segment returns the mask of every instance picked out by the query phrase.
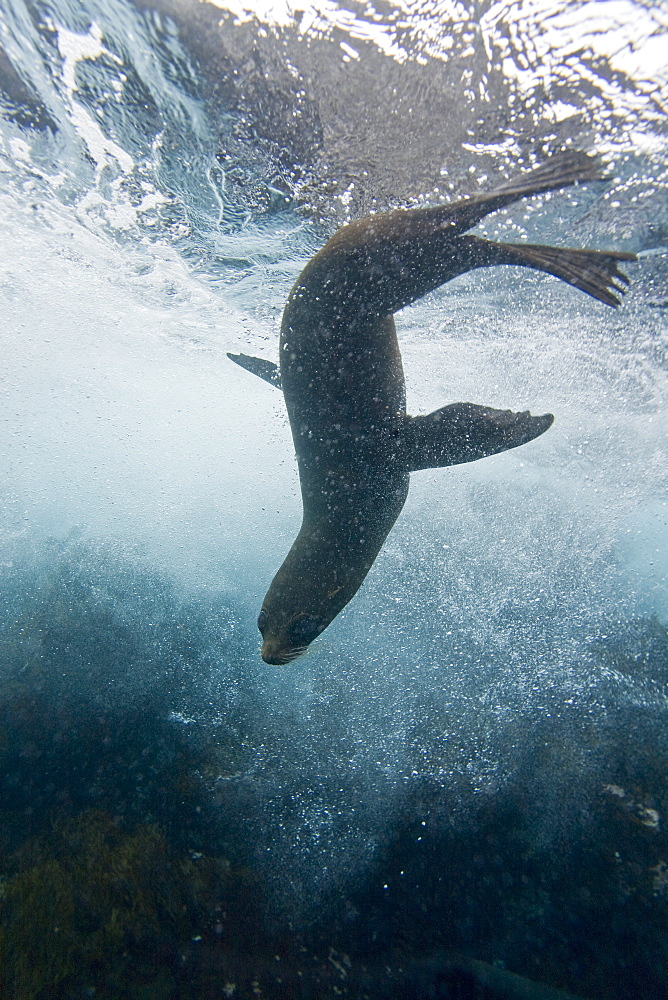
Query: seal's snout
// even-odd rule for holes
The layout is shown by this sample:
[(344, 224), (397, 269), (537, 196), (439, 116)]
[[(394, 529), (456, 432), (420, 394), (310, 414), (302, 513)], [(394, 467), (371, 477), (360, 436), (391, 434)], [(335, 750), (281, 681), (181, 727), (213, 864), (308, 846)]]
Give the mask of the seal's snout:
[(272, 612), (264, 605), (258, 617), (258, 626), (263, 638), (261, 656), (265, 663), (272, 665), (286, 665), (304, 653), (311, 642), (322, 629), (319, 620), (306, 612), (300, 611), (286, 622), (281, 612)]
[(282, 665), (287, 662), (286, 658), (274, 650), (266, 644), (263, 644), (261, 651), (261, 656), (264, 662), (270, 665)]
[(264, 662), (270, 665), (284, 665), (291, 662), (304, 652), (305, 648), (295, 649), (286, 649), (278, 647), (276, 644), (266, 640), (263, 644), (261, 651), (261, 655)]

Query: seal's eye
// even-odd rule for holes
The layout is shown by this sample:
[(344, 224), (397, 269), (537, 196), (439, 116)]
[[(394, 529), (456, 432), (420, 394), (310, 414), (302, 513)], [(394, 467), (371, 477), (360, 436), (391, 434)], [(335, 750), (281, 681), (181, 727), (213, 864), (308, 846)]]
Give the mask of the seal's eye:
[(289, 632), (292, 644), (296, 647), (309, 645), (315, 639), (319, 632), (319, 622), (314, 618), (308, 615), (301, 615), (290, 627)]
[(268, 617), (267, 613), (263, 610), (261, 610), (258, 616), (257, 624), (260, 631), (263, 632), (266, 627), (268, 623)]

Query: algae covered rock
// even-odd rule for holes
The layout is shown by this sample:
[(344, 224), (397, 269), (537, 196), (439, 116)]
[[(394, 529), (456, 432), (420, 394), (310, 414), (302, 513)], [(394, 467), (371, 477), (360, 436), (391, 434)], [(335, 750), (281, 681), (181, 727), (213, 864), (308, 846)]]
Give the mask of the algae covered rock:
[(98, 995), (101, 986), (105, 995), (132, 995), (138, 978), (162, 982), (159, 996), (169, 996), (173, 988), (165, 972), (175, 960), (183, 943), (198, 937), (224, 894), (226, 863), (201, 856), (177, 857), (156, 825), (140, 824), (129, 832), (119, 828), (108, 813), (91, 809), (57, 828), (51, 836), (30, 840), (10, 859), (14, 872), (5, 884), (0, 903), (0, 962), (3, 996), (17, 1000), (73, 995), (67, 985), (78, 988), (76, 995)]

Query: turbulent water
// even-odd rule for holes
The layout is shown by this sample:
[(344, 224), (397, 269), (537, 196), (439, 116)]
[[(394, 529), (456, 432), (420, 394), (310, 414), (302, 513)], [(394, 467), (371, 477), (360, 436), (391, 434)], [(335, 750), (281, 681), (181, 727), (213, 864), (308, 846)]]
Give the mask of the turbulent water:
[[(668, 497), (668, 332), (668, 8), (641, 0), (464, 2), (244, 2), (0, 0), (0, 478), (0, 871), (0, 971), (7, 997), (520, 996), (515, 979), (482, 986), (482, 969), (497, 968), (586, 997), (664, 997), (668, 972)], [(477, 271), (446, 286), (397, 317), (411, 413), (424, 413), (455, 399), (556, 414), (550, 433), (520, 449), (469, 465), (414, 474), (406, 507), (360, 593), (304, 657), (281, 669), (261, 662), (256, 620), (262, 596), (298, 528), (301, 509), (295, 461), (281, 394), (226, 360), (227, 350), (276, 358), (280, 315), (292, 281), (337, 225), (366, 211), (459, 198), (529, 167), (565, 145), (597, 152), (607, 164), (608, 180), (516, 204), (478, 228), (494, 238), (636, 252), (624, 305), (615, 312), (553, 279), (510, 268)], [(139, 842), (158, 845), (174, 853), (154, 898), (143, 887), (158, 863), (126, 860)], [(128, 883), (89, 885), (91, 869), (119, 870)], [(192, 922), (176, 920), (178, 893)]]

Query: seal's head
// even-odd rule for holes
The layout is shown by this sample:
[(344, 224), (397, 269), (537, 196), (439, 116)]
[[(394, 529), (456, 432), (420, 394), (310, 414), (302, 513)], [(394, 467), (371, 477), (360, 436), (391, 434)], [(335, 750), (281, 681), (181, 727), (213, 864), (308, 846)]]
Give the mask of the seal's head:
[(305, 521), (286, 558), (274, 577), (265, 596), (258, 619), (258, 626), (263, 638), (262, 657), (267, 664), (280, 665), (288, 663), (301, 654), (329, 625), (359, 589), (403, 503), (409, 482), (406, 472), (404, 490), (386, 518), (375, 514), (373, 519), (363, 508), (356, 518), (351, 516), (335, 518), (330, 516), (324, 525)]
[(263, 606), (258, 617), (258, 626), (263, 638), (261, 654), (264, 661), (272, 665), (281, 665), (289, 663), (304, 652), (309, 645), (326, 626), (328, 622), (321, 623), (317, 617), (305, 611), (299, 612), (288, 620), (281, 615), (273, 614)]
[(276, 574), (265, 596), (258, 618), (258, 626), (263, 638), (261, 656), (266, 663), (274, 665), (287, 664), (305, 651), (315, 638), (323, 632), (358, 589), (368, 567), (350, 569), (344, 548), (321, 534), (302, 528), (283, 564)]

